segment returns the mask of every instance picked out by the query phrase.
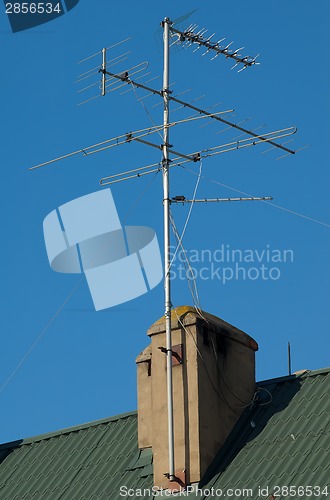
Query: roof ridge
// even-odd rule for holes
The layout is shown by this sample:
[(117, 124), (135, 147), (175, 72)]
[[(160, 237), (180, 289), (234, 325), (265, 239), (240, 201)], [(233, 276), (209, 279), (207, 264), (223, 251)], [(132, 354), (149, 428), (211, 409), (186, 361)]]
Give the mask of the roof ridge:
[(299, 378), (303, 378), (315, 376), (322, 374), (329, 373), (330, 371), (330, 367), (320, 369), (312, 370), (305, 369), (292, 374), (273, 378), (271, 379), (267, 379), (259, 381), (256, 382), (257, 386), (259, 384), (265, 385), (288, 381)]

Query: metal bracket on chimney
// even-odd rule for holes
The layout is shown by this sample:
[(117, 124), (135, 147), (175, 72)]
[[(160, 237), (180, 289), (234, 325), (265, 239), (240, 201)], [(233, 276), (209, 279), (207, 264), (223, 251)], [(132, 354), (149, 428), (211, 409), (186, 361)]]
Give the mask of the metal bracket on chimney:
[[(186, 489), (187, 485), (186, 473), (186, 469), (180, 469), (182, 470), (177, 470), (176, 469), (174, 478), (175, 477), (174, 481), (170, 481), (168, 482), (167, 489), (173, 491), (181, 491)], [(169, 479), (169, 474), (166, 473), (163, 475)]]
[(174, 366), (183, 364), (183, 344), (177, 344), (179, 345), (172, 346), (172, 365)]
[[(183, 344), (180, 344), (172, 346), (172, 366), (182, 365), (183, 363)], [(158, 347), (159, 350), (165, 354), (167, 354), (167, 349), (164, 347)]]

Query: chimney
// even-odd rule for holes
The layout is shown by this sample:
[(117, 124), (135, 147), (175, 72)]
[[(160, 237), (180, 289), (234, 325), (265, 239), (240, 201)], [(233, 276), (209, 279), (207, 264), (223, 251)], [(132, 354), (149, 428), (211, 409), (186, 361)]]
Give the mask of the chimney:
[(154, 483), (156, 487), (174, 489), (200, 481), (206, 470), (225, 441), (241, 414), (251, 401), (255, 391), (255, 353), (258, 349), (257, 343), (247, 334), (213, 315), (206, 313), (199, 314), (194, 307), (183, 306), (172, 310), (173, 380), (174, 430), (174, 453), (176, 482), (169, 482), (166, 476), (168, 472), (168, 437), (166, 377), (166, 355), (162, 350), (165, 346), (165, 317), (161, 318), (149, 328), (148, 333), (152, 343), (137, 357), (138, 403), (138, 438), (139, 448), (153, 448)]

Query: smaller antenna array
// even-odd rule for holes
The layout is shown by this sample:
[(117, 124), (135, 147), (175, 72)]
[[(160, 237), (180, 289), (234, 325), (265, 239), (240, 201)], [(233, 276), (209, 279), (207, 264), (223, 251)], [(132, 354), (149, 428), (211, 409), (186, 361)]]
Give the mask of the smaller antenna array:
[(233, 43), (233, 41), (226, 45), (220, 45), (225, 39), (225, 37), (215, 42), (211, 39), (215, 36), (215, 32), (207, 38), (203, 36), (209, 31), (203, 28), (198, 31), (195, 31), (199, 28), (197, 24), (191, 24), (188, 28), (182, 31), (170, 25), (170, 31), (172, 35), (177, 35), (177, 39), (174, 44), (181, 42), (187, 47), (194, 45), (197, 45), (194, 52), (203, 47), (207, 50), (202, 54), (203, 56), (212, 51), (216, 54), (210, 59), (212, 60), (216, 59), (221, 54), (230, 59), (234, 60), (236, 64), (230, 69), (233, 69), (240, 64), (244, 65), (238, 72), (242, 71), (252, 65), (261, 64), (255, 60), (259, 57), (259, 53), (256, 57), (244, 56), (239, 52), (245, 48), (243, 47), (234, 50), (230, 48)]
[[(101, 57), (101, 65), (95, 66), (79, 74), (75, 82), (77, 84), (81, 84), (81, 87), (77, 91), (78, 94), (98, 89), (99, 93), (93, 95), (87, 99), (77, 104), (79, 106), (87, 103), (101, 96), (105, 96), (106, 92), (111, 92), (119, 89), (124, 86), (124, 83), (118, 83), (118, 81), (113, 78), (108, 78), (105, 72), (107, 67), (111, 66), (111, 68), (123, 64), (129, 58), (131, 51), (129, 50), (119, 53), (119, 55), (115, 55), (118, 48), (123, 44), (129, 41), (132, 37), (128, 37), (123, 40), (101, 50), (77, 62), (79, 65), (97, 57)], [(136, 64), (128, 66), (124, 67), (117, 73), (121, 75), (128, 73), (132, 76), (140, 75), (136, 78), (149, 75), (151, 73), (146, 71), (149, 65), (148, 61), (143, 61)], [(100, 83), (98, 76), (101, 70), (103, 73), (102, 79)], [(87, 80), (92, 79), (96, 76), (98, 78), (87, 85)], [(111, 58), (107, 59), (109, 53), (111, 53)]]
[(176, 196), (171, 199), (171, 204), (174, 203), (184, 204), (187, 203), (205, 203), (218, 202), (216, 203), (223, 202), (232, 202), (253, 201), (266, 201), (273, 200), (273, 198), (271, 197), (241, 197), (219, 198), (215, 198), (193, 199), (187, 199), (183, 196)]

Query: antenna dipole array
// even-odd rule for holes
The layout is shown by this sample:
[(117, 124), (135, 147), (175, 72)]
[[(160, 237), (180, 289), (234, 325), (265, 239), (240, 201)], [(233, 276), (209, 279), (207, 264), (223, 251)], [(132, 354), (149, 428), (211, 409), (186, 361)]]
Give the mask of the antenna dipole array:
[(211, 60), (215, 60), (219, 55), (223, 55), (227, 58), (234, 60), (236, 64), (230, 69), (234, 69), (238, 64), (243, 64), (243, 66), (238, 72), (242, 71), (248, 67), (260, 63), (255, 60), (259, 57), (259, 53), (256, 57), (246, 56), (242, 56), (239, 52), (245, 48), (243, 47), (234, 50), (230, 48), (233, 42), (231, 42), (225, 46), (220, 45), (225, 39), (225, 37), (215, 42), (211, 40), (215, 34), (215, 32), (207, 38), (204, 36), (208, 30), (204, 28), (196, 32), (198, 25), (192, 23), (188, 28), (183, 31), (178, 30), (172, 26), (170, 28), (171, 33), (178, 36), (177, 42), (185, 43), (187, 46), (194, 45), (198, 45), (195, 51), (202, 47), (206, 48), (206, 50), (203, 54), (203, 56), (212, 51), (216, 53)]

